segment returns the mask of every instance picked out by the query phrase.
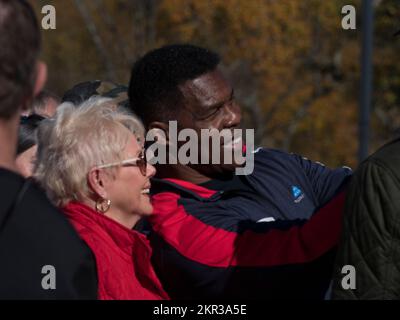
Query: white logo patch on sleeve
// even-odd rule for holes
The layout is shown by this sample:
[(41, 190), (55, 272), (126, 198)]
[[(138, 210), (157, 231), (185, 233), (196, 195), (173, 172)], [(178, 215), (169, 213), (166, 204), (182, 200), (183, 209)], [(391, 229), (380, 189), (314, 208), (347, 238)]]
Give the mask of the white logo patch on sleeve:
[(268, 222), (272, 222), (276, 220), (272, 217), (265, 217), (267, 218), (263, 218), (257, 221), (257, 223)]

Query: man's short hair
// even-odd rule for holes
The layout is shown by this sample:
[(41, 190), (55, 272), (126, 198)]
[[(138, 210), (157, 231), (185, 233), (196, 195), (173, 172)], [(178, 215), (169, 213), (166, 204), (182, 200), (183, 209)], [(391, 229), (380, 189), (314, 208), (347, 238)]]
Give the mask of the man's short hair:
[(40, 51), (41, 42), (39, 26), (33, 10), (29, 3), (24, 0), (0, 0), (0, 118), (8, 119), (20, 111), (19, 108), (24, 98), (32, 94), (33, 86), (35, 79), (36, 62)]
[(162, 47), (149, 52), (135, 63), (132, 69), (129, 87), (129, 95), (131, 110), (141, 118), (147, 126), (151, 121), (167, 121), (173, 118), (179, 108), (183, 103), (183, 96), (178, 86), (189, 80), (192, 80), (204, 74), (214, 70), (220, 62), (219, 55), (207, 49), (187, 44), (176, 44)]

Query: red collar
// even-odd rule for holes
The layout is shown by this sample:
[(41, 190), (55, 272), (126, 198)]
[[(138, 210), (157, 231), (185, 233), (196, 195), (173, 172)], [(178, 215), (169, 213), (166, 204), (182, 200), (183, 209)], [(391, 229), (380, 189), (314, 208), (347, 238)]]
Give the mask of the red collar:
[(217, 193), (217, 191), (208, 189), (204, 187), (195, 184), (187, 181), (178, 179), (167, 178), (162, 180), (168, 181), (180, 186), (193, 192), (204, 198), (209, 198), (213, 196), (213, 195)]

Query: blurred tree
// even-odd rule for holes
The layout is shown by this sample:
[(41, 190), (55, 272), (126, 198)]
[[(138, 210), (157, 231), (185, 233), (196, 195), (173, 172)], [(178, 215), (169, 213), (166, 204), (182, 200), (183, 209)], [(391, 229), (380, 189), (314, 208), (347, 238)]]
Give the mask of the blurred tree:
[[(246, 126), (256, 128), (256, 143), (305, 154), (314, 159), (322, 159), (332, 165), (343, 163), (354, 166), (357, 141), (349, 142), (348, 134), (355, 139), (357, 103), (357, 97), (352, 90), (347, 90), (350, 81), (357, 80), (353, 73), (359, 62), (359, 48), (355, 31), (345, 31), (341, 29), (341, 8), (349, 1), (322, 1), (318, 0), (296, 1), (242, 1), (238, 0), (224, 1), (201, 1), (171, 0), (162, 2), (159, 12), (159, 28), (163, 30), (162, 36), (167, 42), (188, 41), (215, 49), (223, 56), (224, 68), (234, 83), (236, 96), (244, 109)], [(337, 114), (336, 120), (342, 124), (336, 125), (330, 121), (333, 114)], [(351, 65), (349, 69), (344, 68), (345, 64)], [(354, 5), (359, 5), (359, 1), (353, 1)], [(344, 55), (348, 49), (352, 53)]]

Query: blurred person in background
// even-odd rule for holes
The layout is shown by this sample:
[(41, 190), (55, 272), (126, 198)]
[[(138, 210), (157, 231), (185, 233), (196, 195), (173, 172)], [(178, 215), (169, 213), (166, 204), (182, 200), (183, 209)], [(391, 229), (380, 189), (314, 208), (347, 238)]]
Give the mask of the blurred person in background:
[(129, 105), (128, 90), (127, 86), (119, 84), (114, 83), (109, 81), (95, 80), (90, 80), (92, 81), (87, 81), (76, 84), (65, 92), (62, 98), (62, 102), (70, 102), (76, 105), (78, 105), (85, 101), (94, 96), (99, 96), (112, 99), (115, 104), (120, 108), (124, 108), (127, 109)]
[(17, 153), (16, 164), (18, 171), (23, 177), (27, 178), (31, 176), (33, 172), (34, 162), (36, 158), (37, 144), (37, 129), (41, 121), (46, 118), (39, 115), (33, 114), (27, 117), (21, 117), (21, 120), (18, 135), (18, 140)]
[(40, 115), (44, 117), (52, 117), (55, 113), (57, 108), (61, 101), (60, 102), (60, 97), (59, 97), (55, 94), (47, 90), (42, 90), (38, 95), (33, 101), (32, 108), (32, 113)]
[(20, 176), (15, 162), (18, 142), (18, 129), (21, 112), (29, 110), (35, 96), (42, 90), (47, 77), (46, 65), (38, 60), (41, 46), (41, 40), (38, 22), (30, 4), (23, 0), (0, 0), (0, 176), (0, 299), (95, 299), (97, 295), (97, 287), (96, 270), (92, 254), (65, 217), (50, 203), (45, 194), (31, 179), (27, 180)]
[(43, 90), (33, 99), (31, 107), (29, 110), (26, 110), (21, 113), (22, 116), (28, 116), (34, 114), (40, 115), (46, 118), (52, 117), (55, 113), (57, 108), (60, 103), (60, 98), (55, 94), (47, 90)]
[(39, 130), (38, 136), (39, 142), (35, 177), (43, 187), (54, 204), (62, 209), (84, 241), (90, 246), (96, 258), (98, 274), (98, 299), (127, 300), (135, 299), (143, 300), (164, 299), (168, 298), (161, 285), (151, 264), (151, 249), (145, 236), (132, 229), (141, 217), (151, 215), (153, 208), (149, 197), (150, 179), (155, 173), (155, 168), (146, 162), (143, 146), (144, 138), (144, 128), (137, 118), (125, 112), (116, 111), (117, 106), (113, 100), (99, 97), (94, 97), (78, 106), (66, 102), (58, 108), (55, 118), (44, 121)]

